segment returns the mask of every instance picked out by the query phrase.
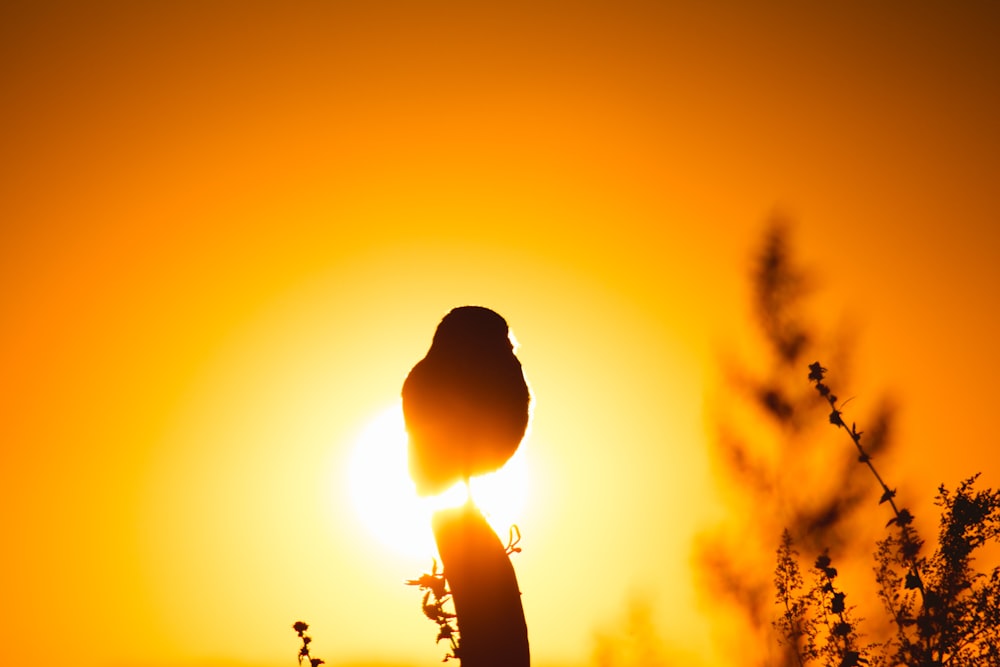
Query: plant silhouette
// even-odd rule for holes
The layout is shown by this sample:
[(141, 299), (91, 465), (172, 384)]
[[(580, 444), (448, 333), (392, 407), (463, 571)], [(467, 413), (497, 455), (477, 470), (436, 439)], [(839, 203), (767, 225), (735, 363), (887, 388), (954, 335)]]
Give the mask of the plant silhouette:
[(911, 665), (921, 667), (988, 667), (1000, 664), (1000, 565), (981, 571), (972, 566), (978, 551), (989, 544), (1000, 542), (1000, 491), (975, 489), (978, 474), (964, 480), (953, 492), (939, 485), (935, 504), (941, 508), (937, 544), (930, 555), (921, 554), (925, 543), (914, 528), (912, 512), (896, 504), (896, 490), (890, 487), (876, 469), (856, 424), (844, 421), (842, 405), (825, 381), (826, 369), (818, 362), (809, 365), (809, 379), (830, 407), (828, 422), (847, 432), (858, 454), (857, 460), (871, 472), (882, 492), (877, 504), (889, 506), (892, 516), (885, 525), (896, 532), (878, 541), (874, 553), (876, 590), (893, 629), (885, 636), (862, 646), (860, 631), (845, 602), (846, 595), (832, 586), (837, 573), (826, 553), (817, 560), (812, 571), (821, 574), (808, 589), (804, 584), (792, 539), (786, 530), (778, 550), (775, 577), (776, 602), (785, 610), (775, 623), (785, 644), (801, 666), (818, 660), (827, 665)]
[(459, 651), (457, 630), (453, 624), (456, 614), (445, 610), (444, 606), (451, 601), (451, 592), (447, 587), (447, 583), (443, 574), (438, 572), (438, 562), (434, 559), (431, 573), (425, 573), (417, 579), (406, 581), (407, 585), (418, 586), (420, 590), (425, 591), (422, 601), (422, 609), (425, 616), (440, 626), (436, 641), (448, 640), (450, 647), (450, 652), (446, 654), (444, 661), (459, 658)]
[(302, 621), (296, 621), (292, 627), (296, 632), (301, 641), (301, 645), (298, 654), (298, 662), (300, 666), (307, 661), (310, 667), (319, 667), (319, 665), (326, 664), (324, 660), (312, 656), (310, 647), (312, 640), (310, 636), (305, 634), (309, 627), (308, 624)]
[[(838, 560), (869, 558), (863, 537), (852, 530), (869, 487), (853, 473), (853, 463), (830, 452), (819, 432), (821, 410), (810, 387), (802, 385), (802, 369), (816, 349), (834, 349), (837, 363), (846, 367), (849, 336), (841, 331), (832, 334), (818, 330), (809, 314), (809, 301), (816, 287), (813, 274), (796, 260), (791, 243), (791, 223), (777, 217), (768, 220), (750, 272), (751, 304), (759, 340), (753, 354), (747, 358), (723, 357), (724, 402), (719, 402), (713, 415), (717, 430), (710, 453), (732, 506), (732, 519), (698, 537), (696, 555), (704, 591), (710, 596), (716, 615), (740, 626), (729, 634), (753, 638), (730, 649), (738, 653), (740, 664), (795, 664), (796, 658), (774, 640), (771, 566), (775, 543), (783, 526), (802, 547), (819, 554), (826, 546)], [(893, 412), (886, 402), (872, 419), (869, 448), (874, 454), (887, 447)]]

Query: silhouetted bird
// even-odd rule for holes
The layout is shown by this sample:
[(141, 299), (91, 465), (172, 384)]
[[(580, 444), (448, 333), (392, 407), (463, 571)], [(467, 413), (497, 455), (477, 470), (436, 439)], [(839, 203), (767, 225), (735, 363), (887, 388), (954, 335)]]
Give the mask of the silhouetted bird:
[(402, 407), (409, 439), (409, 469), (419, 495), (432, 495), (442, 492), (460, 480), (497, 470), (514, 454), (524, 436), (529, 418), (529, 393), (519, 360), (514, 354), (507, 323), (498, 313), (476, 305), (452, 309), (437, 326), (428, 354), (411, 370), (402, 387)]

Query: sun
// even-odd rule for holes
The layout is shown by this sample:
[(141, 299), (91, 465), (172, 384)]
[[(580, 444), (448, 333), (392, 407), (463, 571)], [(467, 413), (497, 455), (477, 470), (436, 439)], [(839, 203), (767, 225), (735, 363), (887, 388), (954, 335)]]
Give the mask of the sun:
[[(434, 511), (463, 504), (467, 496), (464, 484), (459, 483), (439, 495), (427, 498), (418, 497), (407, 470), (407, 437), (400, 403), (378, 413), (369, 420), (355, 441), (347, 472), (347, 483), (350, 499), (356, 516), (377, 540), (393, 550), (420, 557), (437, 552), (430, 525)], [(516, 453), (498, 472), (471, 479), (472, 498), (502, 539), (506, 539), (510, 526), (518, 521), (526, 504), (528, 488), (528, 475), (525, 442)]]

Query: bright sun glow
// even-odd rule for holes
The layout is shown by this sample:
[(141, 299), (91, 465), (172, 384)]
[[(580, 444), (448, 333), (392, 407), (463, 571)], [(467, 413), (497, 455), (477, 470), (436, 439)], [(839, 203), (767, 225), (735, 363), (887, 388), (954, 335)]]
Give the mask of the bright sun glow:
[[(389, 547), (416, 556), (422, 556), (436, 552), (431, 529), (431, 517), (434, 511), (463, 504), (467, 495), (461, 482), (440, 495), (428, 498), (418, 498), (407, 470), (407, 439), (400, 404), (376, 415), (358, 437), (348, 469), (348, 484), (352, 503), (360, 520), (376, 538)], [(517, 453), (499, 472), (471, 479), (472, 496), (502, 540), (506, 540), (510, 525), (517, 522), (527, 500), (527, 468), (523, 442)]]

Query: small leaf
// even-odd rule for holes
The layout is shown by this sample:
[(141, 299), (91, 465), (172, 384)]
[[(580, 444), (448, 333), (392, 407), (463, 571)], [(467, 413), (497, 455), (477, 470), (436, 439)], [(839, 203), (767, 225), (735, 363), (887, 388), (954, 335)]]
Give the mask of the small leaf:
[(895, 489), (890, 489), (886, 488), (879, 501), (879, 504), (882, 504), (890, 500), (895, 497), (896, 493)]

